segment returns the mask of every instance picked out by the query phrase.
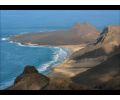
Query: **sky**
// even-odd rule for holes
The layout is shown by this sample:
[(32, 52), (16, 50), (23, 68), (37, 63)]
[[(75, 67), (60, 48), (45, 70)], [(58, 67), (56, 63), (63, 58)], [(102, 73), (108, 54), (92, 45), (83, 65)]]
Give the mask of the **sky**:
[(91, 24), (97, 27), (98, 28), (102, 28), (110, 24), (120, 24), (120, 10), (2, 10), (1, 13), (1, 21), (2, 27), (10, 28), (15, 27), (33, 27), (56, 26), (70, 26), (70, 27), (76, 23), (81, 23), (86, 22)]

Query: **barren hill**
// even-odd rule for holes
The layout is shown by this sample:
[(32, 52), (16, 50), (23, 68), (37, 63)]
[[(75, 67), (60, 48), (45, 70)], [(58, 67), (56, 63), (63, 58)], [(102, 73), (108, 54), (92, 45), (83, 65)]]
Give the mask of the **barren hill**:
[(88, 47), (84, 48), (83, 49), (76, 52), (69, 58), (75, 60), (80, 60), (82, 57), (82, 59), (85, 58), (94, 58), (102, 56), (107, 56), (111, 54), (116, 52), (117, 49), (117, 52), (120, 45), (120, 26), (108, 26), (108, 27), (104, 29), (104, 30), (97, 39), (95, 43), (87, 46)]
[[(35, 88), (39, 90), (39, 89), (48, 90), (109, 90), (119, 90), (120, 88), (120, 26), (108, 26), (108, 27), (104, 29), (104, 30), (97, 39), (95, 43), (91, 44), (90, 44), (84, 48), (79, 50), (71, 55), (70, 59), (66, 60), (65, 63), (60, 66), (55, 68), (53, 73), (50, 75), (48, 75), (49, 78), (40, 74), (32, 67), (32, 70), (31, 68), (27, 68), (27, 72), (26, 70), (18, 77), (17, 78), (14, 85), (8, 89), (20, 89), (20, 88), (24, 90), (25, 89), (35, 89)], [(76, 30), (79, 34), (80, 29), (79, 31), (80, 25), (76, 25), (75, 27), (70, 30)], [(34, 79), (38, 79), (38, 81), (35, 81), (34, 83)], [(85, 31), (82, 27), (83, 30), (80, 31)], [(88, 26), (90, 25), (86, 25), (84, 26)], [(31, 85), (27, 84), (30, 83)], [(29, 81), (28, 79), (29, 77)]]
[[(95, 44), (87, 46), (87, 47), (75, 53), (71, 56), (71, 60), (75, 60), (78, 64), (78, 68), (79, 68), (81, 64), (80, 62), (84, 61), (84, 63), (93, 63), (92, 67), (90, 66), (89, 65), (86, 67), (91, 67), (91, 68), (86, 71), (82, 73), (80, 73), (70, 79), (74, 80), (73, 81), (73, 83), (76, 83), (77, 88), (80, 89), (84, 87), (84, 89), (120, 89), (120, 81), (118, 80), (120, 77), (120, 41), (120, 26), (108, 26), (100, 35), (100, 36), (97, 40)], [(95, 64), (92, 62), (96, 62)], [(74, 88), (73, 85), (72, 87)]]
[(43, 45), (70, 45), (79, 44), (83, 43), (82, 44), (91, 42), (95, 41), (95, 40), (99, 34), (99, 33), (96, 29), (96, 28), (89, 24), (76, 24), (76, 25), (71, 28), (72, 29), (60, 30), (49, 32), (43, 32), (31, 33), (19, 35), (14, 36), (10, 37), (10, 40), (17, 42), (19, 42), (25, 44), (29, 43)]

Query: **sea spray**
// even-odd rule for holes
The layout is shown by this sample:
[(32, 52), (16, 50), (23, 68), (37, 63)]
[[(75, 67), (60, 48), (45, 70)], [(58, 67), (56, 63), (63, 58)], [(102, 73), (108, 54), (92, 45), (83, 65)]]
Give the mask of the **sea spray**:
[(29, 47), (39, 48), (44, 47), (45, 49), (45, 47), (50, 49), (54, 52), (53, 55), (53, 59), (52, 60), (45, 63), (41, 65), (37, 66), (37, 70), (41, 73), (42, 71), (43, 74), (47, 72), (48, 74), (50, 70), (50, 69), (56, 66), (64, 61), (68, 56), (70, 52), (69, 49), (60, 47), (47, 46), (43, 46), (35, 44), (24, 44), (17, 42), (10, 41), (10, 43), (14, 43), (20, 46)]
[[(45, 72), (48, 71), (48, 74), (52, 67), (52, 68), (63, 62), (68, 57), (69, 54), (69, 50), (67, 48), (54, 47), (54, 49), (56, 49), (55, 52), (53, 53), (54, 56), (53, 56), (53, 60), (46, 63), (45, 64), (40, 65), (40, 67), (38, 69), (39, 72)], [(49, 71), (48, 70), (49, 70)]]
[(4, 41), (8, 40), (8, 38), (1, 38), (2, 41)]
[(56, 66), (64, 61), (68, 56), (70, 52), (69, 49), (60, 47), (48, 46), (43, 46), (35, 44), (26, 44), (28, 43), (24, 44), (20, 43), (21, 42), (16, 42), (10, 41), (10, 43), (14, 43), (20, 46), (28, 47), (32, 47), (36, 48), (45, 47), (50, 49), (54, 52), (53, 55), (53, 59), (52, 60), (45, 63), (41, 65), (37, 66), (37, 70), (41, 73), (42, 71), (43, 74), (47, 72), (48, 74), (50, 70), (50, 69)]
[[(61, 63), (68, 57), (69, 51), (68, 49), (59, 47), (47, 46), (41, 46), (33, 44), (24, 44), (12, 41), (9, 41), (9, 39), (4, 39), (0, 42), (2, 43), (1, 49), (2, 48), (1, 52), (2, 54), (2, 63), (1, 68), (2, 66), (2, 72), (4, 72), (7, 74), (2, 74), (2, 78), (0, 84), (0, 90), (4, 89), (8, 87), (14, 83), (14, 81), (18, 75), (22, 73), (23, 70), (25, 65), (28, 64), (35, 66), (37, 70), (41, 73), (46, 75), (47, 74), (51, 71), (51, 69)], [(50, 53), (45, 53), (48, 51), (42, 51), (48, 49), (49, 52), (50, 50)], [(13, 70), (17, 70), (13, 72), (12, 72)], [(28, 52), (25, 51), (27, 50)], [(30, 53), (33, 52), (32, 54)], [(45, 58), (43, 57), (46, 56)], [(44, 56), (41, 56), (42, 55)]]

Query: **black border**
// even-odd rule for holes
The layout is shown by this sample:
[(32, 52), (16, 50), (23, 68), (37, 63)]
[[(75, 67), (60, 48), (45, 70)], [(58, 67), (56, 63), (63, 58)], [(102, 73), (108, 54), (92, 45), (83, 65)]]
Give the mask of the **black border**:
[(0, 90), (0, 95), (120, 95), (120, 90)]
[[(120, 10), (120, 5), (0, 5), (0, 10)], [(22, 91), (21, 89), (21, 91), (17, 90), (0, 90), (0, 95), (120, 95), (120, 90), (38, 90), (40, 91), (36, 90), (26, 90)]]
[(120, 10), (120, 5), (0, 5), (0, 9), (3, 10)]

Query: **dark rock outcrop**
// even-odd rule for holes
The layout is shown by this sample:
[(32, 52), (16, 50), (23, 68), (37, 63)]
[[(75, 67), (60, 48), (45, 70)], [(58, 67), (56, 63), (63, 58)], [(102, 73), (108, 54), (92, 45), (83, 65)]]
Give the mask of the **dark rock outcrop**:
[(41, 90), (45, 88), (49, 83), (49, 78), (39, 73), (38, 72), (35, 68), (34, 66), (26, 66), (22, 74), (17, 77), (13, 85), (14, 86), (9, 87), (8, 90)]

